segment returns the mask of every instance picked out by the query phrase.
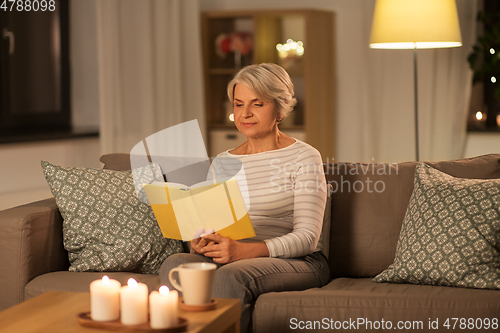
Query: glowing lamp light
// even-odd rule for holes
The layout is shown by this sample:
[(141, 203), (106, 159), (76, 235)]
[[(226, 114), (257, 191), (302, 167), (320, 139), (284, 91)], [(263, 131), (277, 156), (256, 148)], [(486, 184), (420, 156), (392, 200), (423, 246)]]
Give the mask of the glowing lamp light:
[(476, 118), (479, 122), (480, 121), (483, 119), (483, 115), (481, 111), (478, 111), (476, 114)]
[(491, 48), (490, 49), (490, 54), (492, 54), (492, 55), (496, 53), (495, 49)]
[(228, 117), (230, 121), (234, 122), (234, 115), (232, 112)]
[[(383, 49), (414, 49), (439, 48), (458, 47), (462, 45), (462, 42), (456, 5), (455, 0), (407, 0), (403, 1), (397, 0), (377, 0), (374, 13), (370, 41), (370, 48)], [(418, 24), (424, 22), (426, 24)]]
[(491, 78), (491, 82), (494, 83), (498, 82), (497, 81), (496, 77), (492, 76)]

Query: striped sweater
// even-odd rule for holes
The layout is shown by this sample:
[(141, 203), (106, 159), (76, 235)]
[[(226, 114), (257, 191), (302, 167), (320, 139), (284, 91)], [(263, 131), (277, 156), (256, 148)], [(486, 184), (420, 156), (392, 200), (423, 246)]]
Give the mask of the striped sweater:
[(297, 139), (296, 142), (284, 148), (260, 153), (245, 155), (234, 155), (227, 151), (219, 154), (212, 164), (217, 178), (225, 176), (227, 178), (235, 177), (237, 181), (248, 209), (249, 215), (255, 230), (256, 236), (245, 241), (264, 241), (269, 249), (270, 257), (291, 258), (303, 256), (322, 249), (322, 245), (319, 243), (327, 195), (326, 190), (326, 182), (320, 153), (313, 147)]

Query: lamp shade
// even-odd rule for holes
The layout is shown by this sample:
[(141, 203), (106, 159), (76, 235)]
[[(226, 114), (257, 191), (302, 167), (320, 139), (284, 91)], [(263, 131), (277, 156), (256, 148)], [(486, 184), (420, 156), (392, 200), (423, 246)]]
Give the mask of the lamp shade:
[(459, 47), (462, 43), (457, 10), (455, 0), (377, 0), (375, 7), (371, 33), (370, 47), (381, 49), (403, 49), (426, 48), (436, 48)]

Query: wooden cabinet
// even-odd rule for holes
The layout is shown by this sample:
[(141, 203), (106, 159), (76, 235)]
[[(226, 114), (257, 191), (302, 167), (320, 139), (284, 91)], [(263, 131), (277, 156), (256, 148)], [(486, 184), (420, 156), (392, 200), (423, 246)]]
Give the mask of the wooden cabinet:
[[(321, 153), (324, 160), (334, 158), (334, 107), (336, 103), (334, 83), (334, 12), (305, 9), (295, 9), (291, 10), (255, 10), (202, 12), (202, 29), (205, 89), (205, 106), (207, 126), (209, 155), (214, 156), (219, 153), (218, 149), (227, 145), (218, 141), (225, 137), (240, 137), (235, 126), (227, 117), (233, 111), (229, 105), (226, 89), (228, 83), (241, 67), (254, 63), (271, 62), (280, 64), (288, 71), (294, 84), (298, 104), (287, 119), (279, 126), (281, 130), (316, 147)], [(216, 40), (234, 32), (247, 32), (253, 36), (253, 47), (249, 53), (243, 55), (231, 52), (223, 56), (217, 51)], [(277, 44), (285, 44), (288, 39), (303, 42), (304, 54), (292, 61), (278, 57)], [(223, 131), (225, 135), (218, 135)]]

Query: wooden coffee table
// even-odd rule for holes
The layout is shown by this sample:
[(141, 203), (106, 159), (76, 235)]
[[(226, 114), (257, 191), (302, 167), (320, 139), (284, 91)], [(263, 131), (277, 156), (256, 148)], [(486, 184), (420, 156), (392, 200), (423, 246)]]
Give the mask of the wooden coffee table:
[[(83, 327), (79, 325), (77, 318), (78, 313), (90, 311), (90, 293), (58, 292), (50, 291), (6, 310), (0, 312), (0, 332), (83, 332), (92, 333), (105, 332), (109, 333), (113, 331)], [(240, 299), (217, 299), (217, 304), (214, 310), (199, 312), (187, 312), (179, 309), (179, 316), (187, 319), (189, 323), (185, 332), (210, 333), (240, 333), (240, 318), (241, 312)]]

